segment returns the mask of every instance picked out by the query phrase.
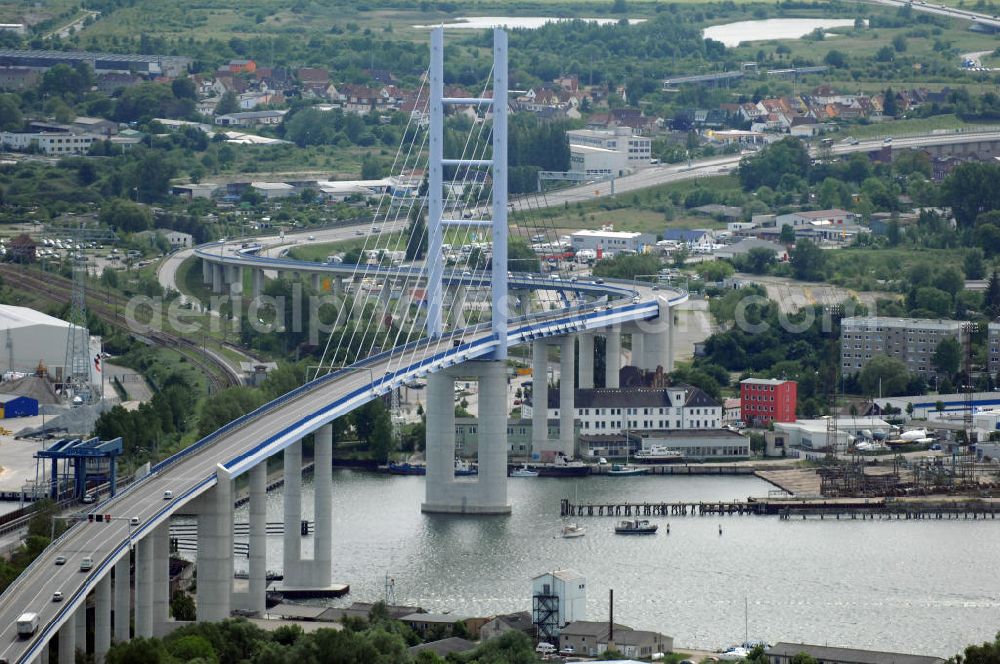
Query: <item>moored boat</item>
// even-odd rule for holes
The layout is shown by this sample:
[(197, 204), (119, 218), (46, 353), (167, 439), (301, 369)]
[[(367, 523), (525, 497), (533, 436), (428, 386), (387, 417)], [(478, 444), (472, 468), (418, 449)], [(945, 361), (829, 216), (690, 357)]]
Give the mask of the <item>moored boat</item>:
[(456, 477), (467, 476), (474, 476), (478, 475), (478, 468), (475, 466), (465, 461), (459, 459), (455, 459), (454, 474)]
[(590, 475), (590, 466), (582, 462), (566, 456), (562, 453), (558, 453), (552, 463), (543, 465), (538, 468), (539, 477), (575, 477)]
[(684, 456), (680, 451), (671, 449), (660, 445), (654, 445), (649, 448), (637, 451), (634, 457), (637, 462), (644, 463), (667, 463), (679, 461)]
[(655, 534), (659, 525), (652, 524), (647, 520), (632, 519), (619, 522), (615, 527), (615, 534), (634, 535), (648, 535)]
[(631, 465), (615, 464), (608, 470), (608, 475), (622, 477), (642, 475), (647, 474), (648, 468), (637, 467)]
[(567, 524), (562, 527), (561, 534), (562, 538), (575, 538), (584, 536), (586, 532), (586, 528), (580, 526), (574, 523), (575, 524)]
[(539, 477), (539, 471), (529, 468), (525, 462), (520, 468), (516, 468), (510, 472), (510, 477), (525, 478)]
[(406, 462), (398, 464), (391, 462), (388, 465), (388, 473), (395, 475), (426, 475), (426, 466), (421, 464), (413, 464)]

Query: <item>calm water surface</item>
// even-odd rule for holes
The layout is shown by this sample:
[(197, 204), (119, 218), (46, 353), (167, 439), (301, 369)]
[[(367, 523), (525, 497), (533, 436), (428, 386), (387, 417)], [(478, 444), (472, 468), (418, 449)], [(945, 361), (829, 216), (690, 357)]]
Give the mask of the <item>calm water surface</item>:
[(807, 35), (817, 28), (828, 29), (838, 27), (854, 26), (854, 19), (828, 19), (782, 18), (738, 22), (708, 27), (703, 32), (703, 37), (722, 42), (726, 47), (736, 47), (742, 42), (798, 39)]
[[(351, 594), (338, 603), (381, 599), (387, 573), (395, 579), (396, 601), (433, 610), (480, 615), (531, 609), (530, 578), (559, 568), (572, 568), (587, 576), (589, 619), (606, 619), (608, 588), (615, 589), (615, 619), (637, 628), (657, 629), (673, 636), (679, 646), (715, 648), (744, 640), (744, 596), (748, 598), (749, 637), (875, 648), (949, 656), (971, 643), (991, 639), (1000, 628), (1000, 586), (996, 561), (1000, 552), (1000, 522), (781, 521), (774, 517), (659, 517), (660, 532), (653, 537), (631, 538), (613, 535), (614, 518), (582, 518), (588, 534), (580, 539), (559, 539), (559, 499), (579, 496), (579, 500), (714, 500), (766, 495), (770, 485), (748, 477), (535, 479), (510, 479), (511, 516), (475, 518), (423, 515), (419, 509), (424, 492), (423, 477), (396, 477), (351, 471), (335, 471), (334, 581), (351, 584)], [(269, 538), (268, 569), (281, 568), (281, 538)], [(281, 490), (268, 495), (269, 522), (282, 520)], [(304, 516), (311, 519), (313, 486), (307, 476), (303, 489)], [(303, 540), (303, 553), (311, 554), (312, 537)], [(247, 521), (247, 507), (238, 510), (237, 521)]]

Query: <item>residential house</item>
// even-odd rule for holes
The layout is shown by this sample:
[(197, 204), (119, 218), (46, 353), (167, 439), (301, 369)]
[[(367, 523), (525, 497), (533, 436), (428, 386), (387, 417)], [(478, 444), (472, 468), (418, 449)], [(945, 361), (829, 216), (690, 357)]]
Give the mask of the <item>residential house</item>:
[(243, 73), (254, 73), (256, 69), (256, 63), (250, 59), (232, 59), (227, 66), (228, 71), (234, 74)]
[(422, 613), (413, 613), (399, 618), (400, 621), (405, 623), (418, 634), (423, 637), (436, 628), (445, 628), (450, 632), (454, 625), (459, 622), (464, 623), (465, 627), (472, 638), (478, 639), (481, 627), (488, 622), (489, 618), (478, 618), (456, 614)]
[(671, 652), (673, 648), (673, 638), (654, 632), (634, 630), (627, 626), (615, 623), (613, 635), (607, 621), (576, 621), (562, 628), (559, 637), (559, 649), (571, 649), (577, 655), (596, 657), (608, 650), (611, 645), (623, 655), (632, 658), (652, 659), (653, 654)]
[(480, 638), (484, 641), (501, 636), (505, 633), (512, 631), (517, 631), (529, 635), (533, 635), (536, 627), (532, 621), (530, 612), (523, 611), (510, 614), (499, 615), (483, 625), (480, 631)]

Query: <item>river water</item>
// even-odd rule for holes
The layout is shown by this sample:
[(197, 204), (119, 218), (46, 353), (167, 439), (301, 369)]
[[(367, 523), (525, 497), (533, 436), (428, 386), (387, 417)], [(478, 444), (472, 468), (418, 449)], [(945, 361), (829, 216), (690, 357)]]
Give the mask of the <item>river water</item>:
[[(783, 521), (775, 517), (659, 517), (660, 533), (651, 537), (615, 537), (612, 517), (580, 518), (588, 533), (581, 539), (559, 539), (559, 500), (602, 501), (724, 500), (766, 495), (771, 485), (752, 477), (664, 477), (509, 480), (512, 516), (469, 518), (421, 514), (424, 480), (337, 469), (334, 475), (334, 582), (350, 583), (352, 593), (335, 604), (382, 599), (386, 574), (395, 580), (396, 602), (460, 614), (485, 615), (531, 609), (530, 580), (536, 574), (562, 568), (574, 568), (588, 578), (588, 619), (606, 620), (608, 588), (615, 589), (615, 620), (633, 627), (658, 630), (673, 636), (678, 647), (716, 648), (744, 641), (744, 618), (749, 622), (749, 637), (951, 656), (970, 643), (991, 640), (1000, 627), (1000, 585), (995, 566), (1000, 547), (1000, 522), (958, 521), (929, 522), (825, 520)], [(281, 537), (268, 538), (268, 569), (281, 569)], [(268, 521), (282, 520), (281, 489), (268, 496)], [(312, 478), (306, 476), (303, 487), (303, 517), (312, 519)], [(237, 511), (236, 521), (247, 521), (247, 506)], [(311, 554), (312, 536), (303, 540), (304, 554)]]

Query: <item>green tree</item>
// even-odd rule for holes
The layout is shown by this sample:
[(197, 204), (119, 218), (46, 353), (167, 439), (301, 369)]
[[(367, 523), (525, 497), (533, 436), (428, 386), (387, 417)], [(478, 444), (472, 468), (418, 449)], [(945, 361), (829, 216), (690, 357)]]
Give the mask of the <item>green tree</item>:
[(206, 664), (218, 662), (218, 657), (210, 641), (202, 636), (192, 634), (168, 641), (167, 648), (172, 656), (183, 662), (190, 662), (194, 660)]
[(370, 154), (366, 154), (362, 162), (361, 177), (362, 180), (377, 180), (383, 176), (383, 170), (380, 162)]
[(105, 658), (106, 664), (172, 664), (173, 659), (167, 651), (162, 641), (155, 638), (137, 637), (129, 641), (117, 642), (110, 648)]
[(192, 621), (196, 620), (196, 610), (193, 598), (187, 593), (182, 590), (176, 590), (173, 594), (170, 603), (170, 612), (174, 619), (180, 621)]
[(941, 191), (944, 204), (951, 207), (958, 225), (963, 228), (972, 228), (980, 214), (1000, 208), (1000, 173), (1000, 165), (982, 162), (968, 162), (959, 165), (949, 173), (942, 184)]
[(984, 254), (981, 248), (972, 248), (966, 252), (963, 261), (963, 267), (966, 278), (976, 280), (981, 279), (985, 276)]
[(719, 282), (724, 280), (733, 274), (734, 270), (733, 266), (728, 262), (720, 260), (713, 260), (698, 264), (697, 270), (702, 279), (709, 282)]
[(887, 356), (876, 356), (866, 363), (859, 374), (858, 381), (864, 393), (869, 396), (893, 396), (905, 393), (909, 379), (909, 374), (905, 364), (901, 360)]
[(995, 268), (989, 278), (984, 298), (984, 305), (987, 313), (992, 317), (1000, 316), (1000, 276)]
[(779, 242), (786, 245), (790, 245), (795, 243), (795, 235), (793, 226), (788, 224), (783, 224), (779, 234)]
[(216, 115), (221, 115), (238, 112), (240, 109), (239, 103), (235, 93), (232, 91), (225, 91), (216, 107), (215, 112)]
[(20, 98), (12, 94), (0, 94), (0, 130), (7, 131), (17, 131), (21, 129), (23, 125), (23, 117), (20, 110)]
[(407, 240), (405, 252), (406, 261), (421, 260), (426, 254), (428, 241), (428, 231), (425, 216), (420, 209), (415, 206), (409, 213), (409, 223), (407, 229)]
[(788, 137), (774, 143), (753, 155), (744, 157), (736, 172), (745, 191), (755, 190), (762, 186), (766, 186), (777, 189), (784, 175), (792, 175), (799, 177), (806, 177), (810, 171), (811, 161), (807, 146), (798, 138)]
[(789, 256), (792, 269), (795, 278), (810, 281), (820, 281), (824, 279), (827, 256), (812, 240), (804, 239), (796, 244), (795, 248), (791, 251)]
[[(753, 274), (766, 274), (770, 267), (776, 263), (776, 256), (775, 251), (766, 247), (753, 247), (747, 254), (743, 262), (746, 270)], [(791, 228), (786, 225), (782, 228)]]
[(640, 275), (656, 275), (660, 267), (660, 262), (656, 256), (649, 254), (630, 255), (626, 254), (618, 254), (612, 258), (599, 261), (594, 265), (593, 272), (595, 276), (625, 279), (635, 279)]
[(612, 9), (611, 8), (612, 13), (617, 13), (622, 14), (627, 12), (627, 5), (626, 0), (613, 0)]
[(120, 199), (113, 199), (101, 210), (100, 217), (101, 221), (117, 231), (129, 233), (139, 232), (150, 229), (153, 224), (152, 215), (148, 207)]
[(257, 408), (262, 402), (260, 391), (244, 387), (233, 387), (222, 391), (208, 398), (204, 404), (198, 422), (198, 437), (204, 437), (231, 421)]
[(932, 363), (937, 372), (949, 375), (953, 375), (958, 371), (961, 360), (962, 352), (961, 346), (957, 339), (953, 337), (946, 337), (939, 342), (933, 354)]

